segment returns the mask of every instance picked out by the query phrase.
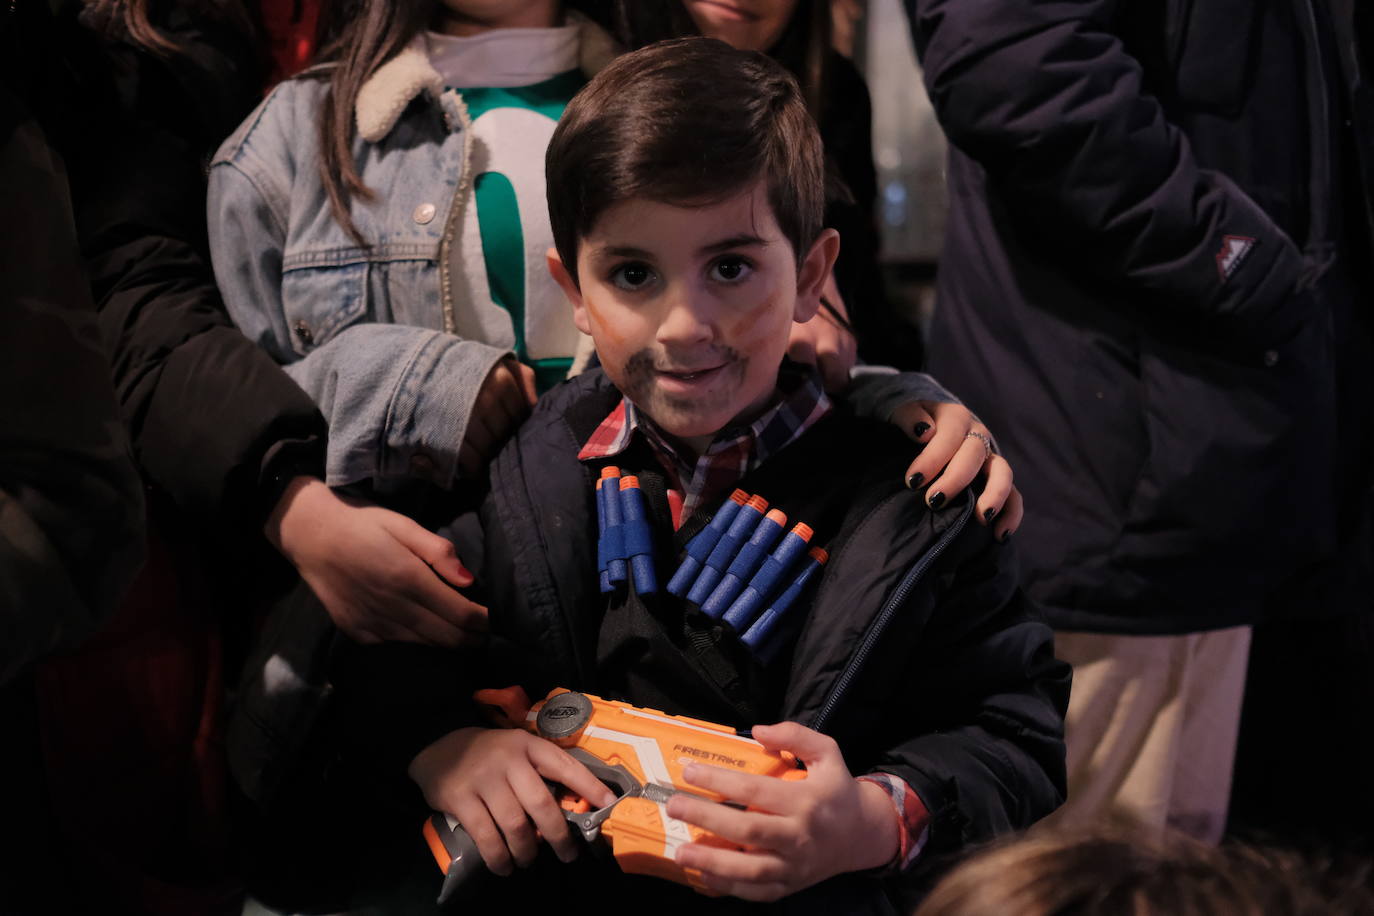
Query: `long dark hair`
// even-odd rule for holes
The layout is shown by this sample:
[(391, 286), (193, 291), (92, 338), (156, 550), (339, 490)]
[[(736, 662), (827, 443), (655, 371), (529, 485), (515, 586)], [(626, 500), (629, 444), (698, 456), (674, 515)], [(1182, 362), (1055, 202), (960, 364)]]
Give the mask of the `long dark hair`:
[(329, 85), (321, 110), (317, 129), (321, 154), (319, 169), (334, 217), (360, 246), (369, 247), (349, 212), (349, 202), (355, 197), (370, 201), (374, 195), (361, 178), (351, 149), (355, 129), (354, 110), (360, 88), (381, 65), (404, 48), (411, 39), (426, 26), (434, 10), (436, 0), (324, 0), (318, 23), (316, 64), (331, 64), (330, 68), (306, 72), (302, 78), (328, 79)]
[(209, 22), (232, 29), (241, 39), (255, 36), (256, 29), (251, 16), (242, 0), (180, 0), (176, 3), (161, 3), (156, 0), (85, 0), (81, 20), (94, 30), (111, 38), (125, 41), (162, 59), (190, 53), (182, 44), (155, 23), (162, 20), (172, 7), (180, 7), (194, 21)]
[[(797, 80), (813, 117), (824, 127), (824, 104), (829, 76), (829, 64), (833, 34), (832, 12), (829, 0), (800, 0), (791, 18), (774, 45), (766, 52), (790, 71)], [(680, 0), (614, 0), (613, 27), (617, 37), (627, 50), (633, 50), (657, 41), (701, 34)]]

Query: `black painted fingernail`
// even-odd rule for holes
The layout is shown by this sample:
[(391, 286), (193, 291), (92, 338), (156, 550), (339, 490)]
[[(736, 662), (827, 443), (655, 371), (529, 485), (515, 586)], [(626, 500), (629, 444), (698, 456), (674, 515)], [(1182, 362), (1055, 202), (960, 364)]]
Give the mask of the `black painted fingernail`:
[(922, 421), (915, 424), (913, 428), (914, 435), (918, 437), (922, 436), (931, 428), (930, 424)]
[(1010, 541), (1012, 537), (1014, 532), (1011, 530), (1007, 530), (1001, 537), (1001, 543), (1006, 543)]
[(998, 512), (997, 508), (993, 507), (986, 510), (984, 517), (985, 522), (991, 522), (996, 516)]
[(914, 489), (920, 486), (923, 482), (924, 478), (922, 473), (917, 472), (911, 475), (907, 479), (907, 485), (909, 489)]
[(929, 506), (933, 509), (938, 509), (945, 502), (945, 497), (943, 493), (939, 492), (931, 493), (927, 501)]

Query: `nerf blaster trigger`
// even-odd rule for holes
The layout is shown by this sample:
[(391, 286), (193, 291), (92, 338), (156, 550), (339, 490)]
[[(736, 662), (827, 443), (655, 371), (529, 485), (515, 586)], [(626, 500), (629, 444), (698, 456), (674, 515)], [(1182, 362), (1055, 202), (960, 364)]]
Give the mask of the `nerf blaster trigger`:
[[(551, 786), (568, 822), (588, 841), (606, 841), (620, 868), (627, 873), (652, 875), (693, 887), (698, 892), (710, 894), (697, 870), (680, 867), (674, 859), (679, 845), (699, 841), (731, 849), (739, 847), (699, 827), (668, 816), (667, 801), (679, 792), (723, 803), (724, 797), (687, 783), (682, 772), (693, 762), (707, 763), (744, 773), (794, 780), (807, 776), (792, 756), (769, 753), (759, 743), (727, 726), (558, 689), (530, 708), (520, 726), (562, 747), (584, 764), (618, 796), (610, 805), (593, 811), (589, 803), (559, 786)], [(425, 835), (439, 865), (447, 874), (439, 902), (447, 900), (481, 863), (470, 839), (453, 818), (436, 812), (425, 825)]]

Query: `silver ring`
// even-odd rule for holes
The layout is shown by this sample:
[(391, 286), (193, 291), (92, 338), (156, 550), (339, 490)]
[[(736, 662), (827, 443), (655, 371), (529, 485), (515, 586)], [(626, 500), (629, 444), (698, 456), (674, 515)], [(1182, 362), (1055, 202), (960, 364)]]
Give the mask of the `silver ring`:
[(985, 448), (985, 460), (993, 454), (993, 446), (990, 437), (982, 433), (975, 431), (970, 431), (966, 433), (966, 438), (976, 438), (982, 441)]

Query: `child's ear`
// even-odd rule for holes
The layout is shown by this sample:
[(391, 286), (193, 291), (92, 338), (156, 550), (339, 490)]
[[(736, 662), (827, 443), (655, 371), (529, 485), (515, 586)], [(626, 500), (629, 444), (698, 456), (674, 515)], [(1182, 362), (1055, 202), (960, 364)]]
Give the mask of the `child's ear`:
[(562, 289), (573, 306), (573, 324), (584, 334), (591, 334), (590, 324), (579, 287), (565, 266), (560, 256), (555, 248), (549, 248), (546, 253), (546, 262), (551, 276)]
[(826, 227), (818, 236), (800, 265), (794, 321), (805, 322), (814, 317), (820, 307), (820, 297), (832, 273), (840, 248), (840, 237), (837, 231)]

